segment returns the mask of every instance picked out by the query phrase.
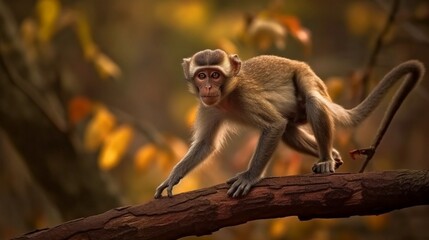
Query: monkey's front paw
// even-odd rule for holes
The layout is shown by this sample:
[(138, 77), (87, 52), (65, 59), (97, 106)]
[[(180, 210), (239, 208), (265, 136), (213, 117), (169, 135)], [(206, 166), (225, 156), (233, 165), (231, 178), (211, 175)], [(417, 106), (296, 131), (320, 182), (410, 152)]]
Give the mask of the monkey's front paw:
[(174, 186), (175, 185), (180, 181), (181, 177), (175, 176), (171, 177), (171, 176), (167, 179), (160, 185), (158, 187), (156, 190), (154, 197), (155, 198), (157, 199), (161, 197), (162, 195), (163, 190), (167, 188), (167, 193), (168, 197), (172, 197), (172, 190)]
[(227, 181), (228, 184), (232, 184), (230, 188), (227, 193), (228, 195), (233, 197), (234, 198), (247, 195), (253, 185), (254, 185), (260, 180), (259, 177), (252, 177), (250, 173), (246, 171), (241, 173)]
[(313, 165), (312, 169), (314, 173), (334, 173), (336, 168), (337, 162), (333, 160), (329, 160), (327, 161), (323, 161), (317, 162), (317, 163)]

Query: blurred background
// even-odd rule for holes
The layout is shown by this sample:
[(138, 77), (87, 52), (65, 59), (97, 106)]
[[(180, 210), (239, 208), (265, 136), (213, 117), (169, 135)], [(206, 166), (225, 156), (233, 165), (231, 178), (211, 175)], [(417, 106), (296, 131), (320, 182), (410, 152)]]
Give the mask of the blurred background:
[[(388, 70), (401, 62), (410, 59), (418, 59), (429, 67), (429, 2), (424, 0), (354, 1), (313, 0), (227, 1), (184, 0), (180, 1), (108, 0), (0, 0), (0, 239), (6, 239), (39, 228), (50, 227), (72, 219), (99, 213), (118, 206), (144, 203), (152, 200), (155, 189), (165, 178), (174, 165), (187, 151), (198, 100), (188, 92), (181, 66), (182, 59), (206, 48), (220, 48), (230, 53), (237, 53), (242, 60), (261, 54), (273, 54), (307, 62), (326, 83), (334, 100), (347, 108), (356, 105)], [(226, 228), (200, 239), (429, 239), (429, 207), (423, 205), (378, 216), (300, 222), (296, 217), (249, 222), (240, 226)], [(405, 101), (390, 127), (367, 171), (377, 171), (401, 169), (429, 169), (427, 145), (429, 141), (429, 81), (426, 77)], [(192, 172), (175, 187), (174, 194), (222, 183), (246, 167), (256, 145), (258, 134), (255, 130), (240, 128), (223, 150)], [(351, 160), (348, 154), (350, 150), (370, 145), (389, 101), (384, 101), (372, 116), (355, 130), (337, 129), (335, 144), (346, 162), (338, 172), (358, 172), (364, 159)], [(309, 174), (315, 159), (297, 153), (280, 144), (267, 170), (267, 176)]]

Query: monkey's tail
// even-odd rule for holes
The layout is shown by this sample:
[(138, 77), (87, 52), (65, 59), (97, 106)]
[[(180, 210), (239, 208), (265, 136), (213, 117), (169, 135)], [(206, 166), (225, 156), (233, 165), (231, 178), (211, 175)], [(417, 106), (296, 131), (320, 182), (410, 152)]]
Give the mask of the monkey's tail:
[(387, 73), (374, 89), (362, 102), (352, 109), (346, 109), (334, 103), (328, 105), (338, 123), (344, 126), (355, 126), (359, 124), (368, 117), (373, 110), (378, 106), (389, 89), (403, 77), (406, 76), (403, 83), (397, 91), (389, 107), (390, 108), (398, 108), (408, 94), (422, 78), (425, 71), (425, 67), (420, 61), (414, 60), (409, 60), (397, 66)]

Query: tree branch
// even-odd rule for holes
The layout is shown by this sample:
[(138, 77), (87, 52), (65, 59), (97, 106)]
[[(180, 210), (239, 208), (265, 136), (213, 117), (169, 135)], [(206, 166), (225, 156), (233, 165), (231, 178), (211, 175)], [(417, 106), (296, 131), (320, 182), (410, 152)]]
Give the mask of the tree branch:
[(117, 208), (101, 214), (68, 222), (53, 228), (36, 231), (17, 238), (21, 240), (32, 239), (175, 239), (186, 236), (195, 235), (207, 235), (224, 227), (238, 225), (252, 220), (293, 216), (298, 216), (300, 220), (308, 220), (314, 218), (335, 218), (348, 217), (356, 215), (376, 215), (407, 207), (429, 204), (429, 170), (403, 170), (395, 171), (364, 173), (359, 174), (345, 173), (325, 175), (305, 175), (263, 179), (246, 197), (237, 199), (228, 198), (226, 192), (229, 185), (223, 184), (204, 189), (177, 195), (172, 198), (165, 198), (154, 200), (142, 205)]
[(383, 45), (385, 36), (386, 36), (394, 22), (400, 5), (401, 0), (394, 0), (393, 2), (386, 21), (383, 27), (377, 36), (374, 47), (373, 47), (368, 59), (365, 65), (361, 82), (362, 82), (363, 88), (362, 86), (361, 102), (367, 97), (369, 86), (369, 81), (370, 75), (376, 63), (379, 54)]

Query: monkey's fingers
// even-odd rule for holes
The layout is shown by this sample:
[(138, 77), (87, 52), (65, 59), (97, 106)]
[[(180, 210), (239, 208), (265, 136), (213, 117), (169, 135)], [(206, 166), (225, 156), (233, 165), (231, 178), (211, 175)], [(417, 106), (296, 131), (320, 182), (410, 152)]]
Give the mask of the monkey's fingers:
[(247, 172), (244, 172), (239, 174), (233, 178), (229, 180), (228, 181), (229, 184), (233, 183), (227, 193), (230, 197), (236, 198), (242, 196), (244, 196), (248, 194), (253, 185), (257, 183), (259, 178), (253, 178), (248, 175)]
[(237, 182), (236, 180), (229, 189), (227, 193), (229, 196), (235, 198), (239, 196), (242, 190), (241, 188), (240, 190), (241, 184), (241, 180), (240, 182), (237, 178)]
[(163, 182), (156, 190), (154, 197), (156, 199), (160, 198), (162, 195), (163, 190), (167, 187), (167, 183), (165, 182)]
[(238, 175), (228, 180), (227, 181), (226, 183), (229, 184), (231, 184), (237, 181), (238, 177)]
[(251, 182), (243, 181), (239, 183), (237, 183), (238, 181), (235, 183), (234, 183), (228, 191), (228, 195), (231, 196), (231, 193), (233, 198), (238, 198), (236, 197), (244, 196), (248, 194), (253, 185)]

